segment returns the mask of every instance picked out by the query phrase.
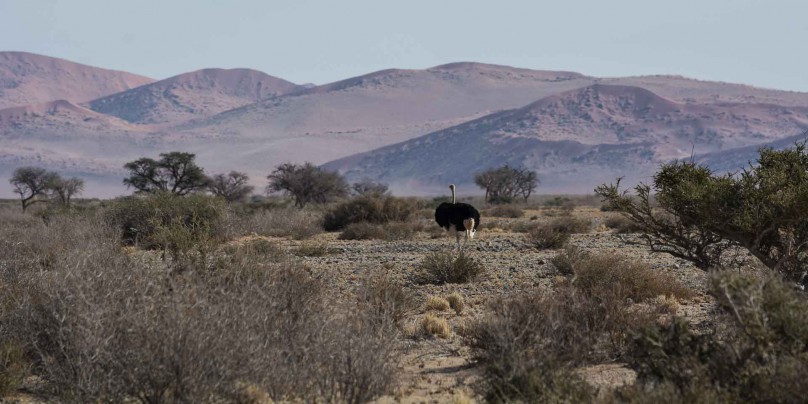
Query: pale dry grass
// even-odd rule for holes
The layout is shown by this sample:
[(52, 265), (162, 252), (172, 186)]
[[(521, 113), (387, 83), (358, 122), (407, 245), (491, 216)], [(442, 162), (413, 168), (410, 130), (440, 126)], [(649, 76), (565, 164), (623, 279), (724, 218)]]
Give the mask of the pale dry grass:
[(422, 331), (428, 335), (430, 335), (445, 339), (451, 337), (451, 329), (447, 321), (443, 318), (429, 312), (424, 315), (422, 322)]
[(444, 311), (448, 310), (450, 307), (450, 302), (442, 297), (434, 296), (428, 296), (424, 304), (425, 310)]
[(457, 292), (453, 292), (446, 298), (451, 308), (455, 311), (457, 315), (461, 315), (464, 309), (465, 305), (464, 299), (462, 295)]

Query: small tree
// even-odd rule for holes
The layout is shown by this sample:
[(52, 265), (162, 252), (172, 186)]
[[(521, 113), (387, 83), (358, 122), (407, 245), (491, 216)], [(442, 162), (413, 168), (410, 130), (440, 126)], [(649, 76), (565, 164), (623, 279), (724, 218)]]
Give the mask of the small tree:
[(289, 163), (281, 164), (268, 176), (269, 184), (267, 188), (268, 192), (283, 192), (293, 197), (296, 206), (301, 208), (310, 203), (326, 203), (340, 197), (348, 195), (348, 183), (337, 173), (325, 171), (309, 162), (302, 165), (297, 165)]
[(365, 178), (359, 182), (353, 184), (352, 187), (353, 193), (356, 195), (382, 195), (388, 192), (388, 185), (380, 182), (375, 182), (369, 178)]
[(75, 177), (65, 179), (58, 174), (54, 173), (49, 180), (47, 187), (63, 206), (69, 207), (73, 196), (80, 194), (84, 189), (84, 182), (81, 178)]
[(522, 196), (526, 201), (535, 190), (539, 182), (536, 172), (528, 170), (524, 168), (518, 169), (506, 165), (501, 167), (487, 170), (475, 175), (475, 183), (481, 188), (485, 189), (485, 199), (489, 202), (508, 202), (517, 196)]
[[(655, 251), (661, 251), (692, 261), (699, 267), (705, 269), (720, 265), (723, 254), (732, 245), (742, 246), (769, 268), (798, 280), (804, 280), (808, 261), (808, 155), (804, 142), (791, 149), (777, 151), (769, 148), (762, 148), (757, 163), (737, 174), (716, 175), (709, 168), (690, 162), (676, 162), (665, 165), (654, 177), (653, 187), (643, 184), (635, 186), (636, 197), (618, 189), (619, 183), (599, 186), (595, 191), (609, 207), (621, 212), (642, 227), (644, 241)], [(657, 208), (651, 204), (650, 197), (652, 190), (656, 192)]]
[(181, 196), (206, 188), (208, 181), (203, 169), (195, 164), (195, 154), (180, 152), (160, 153), (160, 159), (156, 160), (145, 157), (125, 164), (124, 168), (130, 171), (130, 175), (122, 182), (129, 187), (133, 187), (139, 193), (149, 193), (157, 191), (164, 191)]
[(14, 171), (10, 181), (14, 192), (20, 195), (20, 197), (23, 213), (32, 204), (38, 202), (46, 201), (46, 199), (38, 199), (38, 197), (47, 195), (48, 187), (54, 177), (59, 175), (55, 173), (48, 171), (43, 168), (27, 166), (18, 168)]
[(212, 177), (208, 185), (208, 190), (213, 194), (221, 197), (230, 202), (234, 202), (242, 200), (253, 191), (254, 187), (247, 184), (250, 178), (244, 173), (232, 171), (227, 174), (217, 174)]

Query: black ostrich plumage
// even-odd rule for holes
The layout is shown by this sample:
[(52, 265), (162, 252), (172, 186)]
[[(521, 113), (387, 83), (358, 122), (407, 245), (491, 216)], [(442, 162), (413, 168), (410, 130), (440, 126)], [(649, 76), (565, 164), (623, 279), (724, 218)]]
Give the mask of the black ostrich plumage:
[(480, 214), (472, 205), (464, 203), (450, 203), (444, 202), (439, 205), (435, 212), (435, 220), (440, 226), (450, 231), (452, 226), (457, 231), (463, 231), (467, 230), (463, 223), (465, 219), (474, 218), (474, 230), (476, 230), (480, 223)]

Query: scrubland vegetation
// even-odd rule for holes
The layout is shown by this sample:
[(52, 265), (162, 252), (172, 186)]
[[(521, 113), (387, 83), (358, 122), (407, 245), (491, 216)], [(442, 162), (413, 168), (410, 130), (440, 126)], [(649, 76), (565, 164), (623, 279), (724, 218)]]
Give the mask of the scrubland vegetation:
[[(462, 252), (455, 251), (454, 238), (434, 224), (434, 209), (443, 199), (394, 198), (383, 185), (367, 180), (352, 187), (328, 176), (339, 195), (309, 195), (246, 199), (223, 195), (241, 176), (219, 176), (220, 196), (149, 191), (109, 201), (76, 201), (66, 206), (0, 204), (0, 396), (30, 395), (34, 401), (93, 402), (365, 402), (381, 398), (448, 401), (537, 402), (802, 402), (808, 392), (803, 379), (808, 367), (808, 300), (800, 287), (805, 209), (797, 175), (774, 175), (807, 162), (802, 148), (789, 152), (763, 152), (760, 167), (744, 173), (740, 182), (688, 163), (664, 166), (651, 186), (639, 186), (632, 195), (621, 191), (618, 184), (598, 188), (602, 204), (593, 196), (534, 196), (506, 204), (501, 190), (490, 191), (493, 201), (473, 200), (483, 213), (480, 233)], [(289, 165), (271, 175), (293, 190), (295, 176), (317, 175), (316, 167)], [(591, 375), (604, 364), (632, 375), (603, 384)]]

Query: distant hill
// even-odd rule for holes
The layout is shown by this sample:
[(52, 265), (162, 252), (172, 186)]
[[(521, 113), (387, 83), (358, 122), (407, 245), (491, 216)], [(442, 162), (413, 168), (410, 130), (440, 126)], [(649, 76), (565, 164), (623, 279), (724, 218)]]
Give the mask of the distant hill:
[(295, 91), (300, 87), (293, 83), (251, 69), (205, 69), (183, 74), (91, 101), (88, 105), (92, 110), (121, 118), (132, 123), (147, 124), (177, 124), (191, 119), (208, 117), (218, 113)]
[(727, 103), (704, 105), (677, 103), (638, 87), (606, 85), (593, 85), (547, 97), (521, 108), (500, 112), (407, 141), (327, 163), (324, 168), (341, 171), (350, 179), (369, 178), (390, 183), (400, 192), (442, 186), (450, 182), (469, 184), (473, 182), (473, 173), (505, 164), (528, 167), (538, 171), (546, 192), (591, 192), (596, 184), (623, 176), (638, 179), (649, 176), (660, 163), (695, 153), (703, 153), (768, 142), (808, 126), (808, 107), (785, 107), (766, 104)]
[[(21, 164), (40, 165), (86, 177), (93, 196), (112, 196), (126, 192), (121, 183), (124, 162), (173, 150), (193, 152), (208, 174), (236, 170), (248, 173), (260, 190), (268, 173), (280, 163), (309, 161), (344, 171), (352, 180), (367, 176), (392, 183), (394, 191), (404, 194), (444, 192), (446, 182), (469, 183), (475, 171), (501, 164), (525, 165), (540, 171), (542, 192), (590, 192), (593, 185), (622, 176), (647, 179), (661, 162), (693, 155), (698, 158), (717, 159), (731, 167), (734, 156), (763, 144), (773, 144), (808, 127), (808, 93), (765, 89), (739, 84), (703, 81), (668, 75), (633, 77), (599, 78), (568, 71), (545, 71), (470, 62), (453, 63), (420, 70), (388, 69), (322, 85), (299, 85), (250, 69), (202, 69), (155, 82), (148, 78), (81, 65), (59, 59), (16, 52), (3, 52), (0, 100), (0, 115), (0, 178)], [(0, 186), (0, 196), (8, 196), (8, 189)]]
[(0, 52), (0, 109), (63, 99), (78, 103), (126, 90), (153, 82), (153, 79), (125, 72), (99, 68), (76, 63), (61, 59), (23, 52)]

